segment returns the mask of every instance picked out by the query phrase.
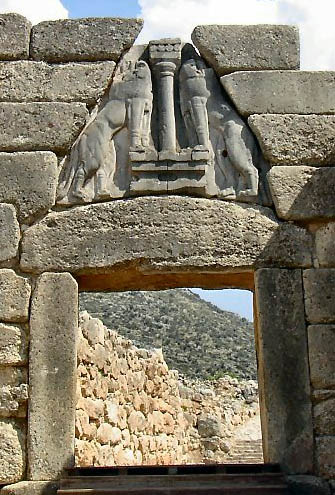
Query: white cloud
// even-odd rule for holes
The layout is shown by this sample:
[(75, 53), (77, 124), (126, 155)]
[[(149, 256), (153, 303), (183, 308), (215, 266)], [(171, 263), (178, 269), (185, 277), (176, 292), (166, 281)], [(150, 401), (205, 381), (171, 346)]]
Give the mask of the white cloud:
[(13, 12), (18, 13), (24, 16), (34, 24), (38, 23), (44, 20), (54, 20), (68, 17), (68, 11), (62, 4), (60, 0), (0, 0), (0, 13), (6, 13)]
[(195, 0), (137, 0), (142, 10), (141, 15), (145, 20), (144, 28), (137, 42), (145, 42), (163, 37), (180, 37), (186, 41), (190, 40), (191, 32), (196, 25), (203, 24), (255, 24), (264, 23), (295, 24), (299, 26), (301, 37), (301, 60), (303, 69), (320, 70), (335, 70), (335, 52), (333, 48), (335, 44), (335, 31), (333, 26), (335, 14), (335, 0)]

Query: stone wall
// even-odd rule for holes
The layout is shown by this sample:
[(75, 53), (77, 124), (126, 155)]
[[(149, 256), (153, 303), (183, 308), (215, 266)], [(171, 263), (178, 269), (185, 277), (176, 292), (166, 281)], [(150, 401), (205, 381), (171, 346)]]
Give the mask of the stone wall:
[(229, 377), (210, 383), (191, 383), (186, 380), (182, 383), (178, 377), (178, 372), (169, 370), (160, 349), (150, 350), (136, 348), (131, 342), (105, 327), (99, 319), (91, 317), (87, 312), (82, 312), (80, 318), (78, 356), (78, 373), (76, 419), (76, 466), (132, 465), (143, 464), (176, 464), (227, 461), (232, 446), (230, 440), (235, 429), (258, 412), (257, 384), (252, 381), (238, 381)]
[(27, 322), (29, 316), (28, 311), (31, 288), (29, 280), (15, 274), (13, 269), (1, 269), (0, 274), (0, 290), (1, 294), (0, 311), (0, 437), (0, 483), (11, 483), (21, 480), (26, 470), (26, 427), (28, 392), (28, 353), (29, 331)]
[[(300, 72), (298, 33), (294, 27), (270, 26), (203, 26), (194, 30), (193, 39), (205, 61), (213, 68), (233, 103), (248, 122), (269, 169), (267, 177), (271, 197), (267, 207), (252, 203), (186, 196), (148, 196), (69, 207), (55, 206), (59, 165), (84, 127), (92, 109), (109, 87), (116, 63), (133, 42), (141, 27), (141, 21), (116, 19), (66, 20), (45, 23), (32, 27), (22, 16), (6, 14), (1, 15), (0, 52), (0, 175), (0, 325), (1, 406), (0, 411), (0, 481), (4, 494), (22, 491), (21, 479), (29, 493), (41, 492), (49, 482), (58, 480), (74, 461), (75, 386), (76, 376), (77, 283), (81, 290), (138, 290), (183, 287), (222, 288), (226, 287), (255, 288), (257, 344), (265, 461), (279, 462), (286, 473), (334, 478), (335, 438), (333, 413), (335, 363), (334, 358), (335, 326), (334, 283), (335, 276), (334, 145), (335, 117), (333, 72)], [(26, 417), (27, 365), (29, 369), (29, 413)], [(27, 358), (27, 338), (30, 344)]]

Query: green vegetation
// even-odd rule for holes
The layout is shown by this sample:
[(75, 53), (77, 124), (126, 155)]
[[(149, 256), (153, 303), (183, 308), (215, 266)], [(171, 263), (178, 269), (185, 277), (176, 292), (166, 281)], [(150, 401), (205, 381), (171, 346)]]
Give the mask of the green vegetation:
[(254, 336), (253, 323), (233, 313), (221, 310), (212, 304), (203, 300), (188, 289), (173, 289), (175, 290), (113, 293), (81, 293), (80, 298), (80, 308), (101, 319), (107, 327), (132, 340), (137, 347), (152, 348), (162, 347), (165, 359), (171, 369), (176, 369), (188, 377), (205, 379), (209, 377), (217, 378), (226, 374), (237, 378), (256, 379), (256, 360), (254, 346)]

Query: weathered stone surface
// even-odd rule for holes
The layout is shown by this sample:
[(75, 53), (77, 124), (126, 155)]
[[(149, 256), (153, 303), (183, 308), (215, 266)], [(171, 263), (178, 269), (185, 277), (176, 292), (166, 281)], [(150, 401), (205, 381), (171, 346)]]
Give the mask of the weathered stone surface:
[[(26, 417), (27, 413), (28, 388), (28, 384), (24, 383), (14, 387), (15, 386), (8, 385), (0, 386), (0, 417), (18, 417), (22, 418)], [(1, 369), (1, 373), (4, 371)]]
[[(20, 227), (16, 215), (16, 211), (13, 205), (6, 204), (0, 204), (0, 262), (8, 261), (16, 257), (18, 250), (19, 243), (21, 235), (20, 232)], [(0, 191), (2, 186), (0, 184)]]
[(314, 476), (304, 475), (297, 475), (295, 476), (288, 476), (287, 479), (288, 487), (288, 491), (289, 495), (330, 495), (330, 491), (329, 484), (324, 480), (320, 478)]
[(8, 62), (0, 63), (0, 101), (5, 102), (59, 101), (66, 102), (84, 102), (88, 104), (94, 104), (97, 99), (103, 95), (111, 80), (115, 66), (114, 62), (109, 61), (97, 63), (71, 63), (64, 65), (50, 65), (43, 62), (21, 61), (16, 62)]
[(335, 387), (335, 325), (312, 325), (308, 327), (308, 339), (309, 347), (310, 365), (311, 383), (315, 389), (331, 389)]
[(30, 326), (30, 355), (29, 366), (30, 388), (30, 403), (28, 433), (28, 476), (30, 480), (57, 479), (65, 468), (73, 465), (76, 376), (76, 348), (78, 317), (78, 305), (77, 284), (69, 274), (58, 274), (48, 273), (43, 275), (38, 279), (32, 302)]
[(276, 166), (271, 169), (267, 176), (272, 196), (278, 216), (286, 220), (309, 220), (321, 218), (335, 218), (335, 203), (333, 199), (335, 187), (335, 167), (325, 167), (320, 168), (301, 166)]
[(22, 327), (15, 325), (11, 325), (0, 323), (0, 365), (10, 365), (14, 364), (19, 365), (25, 364), (27, 361), (27, 356), (28, 342), (27, 338), (26, 329)]
[(318, 468), (318, 474), (328, 479), (330, 478), (335, 479), (335, 458), (334, 454), (335, 450), (335, 436), (326, 436), (322, 437), (316, 438), (316, 460)]
[[(264, 428), (263, 433), (264, 456), (265, 462), (279, 462), (288, 473), (303, 474), (311, 471), (313, 467), (313, 431), (307, 342), (303, 296), (302, 275), (300, 270), (262, 269), (255, 272), (256, 302), (256, 346), (258, 350), (259, 374), (259, 384)], [(294, 398), (292, 398), (292, 383), (294, 383)]]
[(292, 165), (333, 165), (335, 161), (335, 149), (333, 139), (335, 131), (335, 116), (327, 115), (299, 115), (289, 114), (287, 115), (264, 114), (250, 116), (248, 120), (250, 126), (258, 140), (264, 155), (265, 159), (273, 164)]
[(36, 60), (46, 60), (52, 62), (83, 61), (88, 61), (111, 60), (117, 61), (124, 51), (131, 47), (141, 30), (143, 23), (141, 19), (107, 18), (84, 18), (82, 19), (69, 19), (54, 21), (46, 21), (34, 26), (32, 30), (31, 49), (31, 55)]
[(247, 116), (254, 114), (335, 114), (335, 72), (311, 71), (257, 71), (253, 72), (237, 72), (220, 78), (223, 86), (241, 114)]
[(220, 418), (217, 417), (212, 415), (208, 415), (206, 416), (204, 415), (198, 418), (198, 430), (201, 437), (211, 437), (215, 436), (220, 437), (222, 434), (222, 428)]
[(40, 150), (63, 151), (67, 149), (72, 143), (85, 123), (88, 113), (84, 104), (80, 103), (0, 103), (0, 123), (2, 130), (0, 137), (0, 151), (29, 151)]
[(331, 399), (335, 399), (335, 390), (330, 390), (326, 389), (322, 390), (313, 390), (312, 395), (313, 403), (317, 404), (318, 403)]
[(55, 482), (45, 481), (22, 481), (17, 483), (6, 486), (2, 488), (1, 495), (56, 495), (59, 484)]
[(316, 433), (320, 435), (335, 435), (335, 418), (334, 414), (335, 408), (335, 399), (331, 399), (320, 403), (314, 406), (313, 410), (314, 424)]
[(1, 368), (0, 381), (0, 387), (8, 385), (15, 387), (19, 386), (23, 383), (27, 383), (27, 372), (26, 368), (13, 366), (7, 366)]
[(2, 269), (0, 272), (0, 320), (12, 322), (28, 321), (28, 313), (31, 290), (28, 280), (19, 276), (11, 269)]
[(315, 236), (315, 240), (316, 254), (318, 262), (321, 267), (335, 267), (335, 245), (334, 241), (335, 235), (335, 222), (330, 222), (325, 225), (321, 227), (316, 231)]
[(10, 13), (8, 14), (1, 14), (0, 21), (1, 28), (0, 33), (0, 60), (4, 60), (27, 59), (29, 56), (29, 50), (31, 23), (24, 17), (15, 13)]
[(14, 483), (21, 480), (24, 474), (25, 468), (25, 456), (26, 452), (25, 443), (26, 435), (23, 425), (17, 421), (9, 419), (0, 419), (0, 484)]
[(13, 203), (18, 209), (18, 216), (21, 221), (27, 222), (35, 216), (44, 213), (55, 204), (55, 200), (56, 188), (58, 175), (57, 166), (57, 158), (55, 154), (48, 152), (23, 152), (21, 153), (0, 153), (0, 175), (2, 179), (0, 185), (0, 201)]
[(234, 71), (281, 69), (298, 69), (300, 64), (299, 60), (300, 56), (299, 33), (297, 28), (293, 26), (277, 25), (205, 25), (196, 27), (192, 34), (192, 40), (201, 54), (220, 76)]
[(112, 267), (121, 263), (142, 261), (144, 266), (141, 270), (166, 270), (187, 267), (199, 271), (199, 267), (234, 268), (265, 264), (289, 266), (310, 265), (310, 237), (306, 231), (295, 226), (278, 223), (270, 209), (205, 199), (183, 198), (157, 198), (153, 197), (86, 206), (61, 213), (51, 213), (39, 224), (26, 230), (23, 243), (22, 269), (26, 271), (62, 270), (80, 273), (99, 271), (105, 273)]
[(335, 293), (334, 289), (335, 283), (335, 269), (311, 269), (304, 271), (304, 277), (305, 300), (307, 320), (311, 323), (328, 323), (335, 322)]

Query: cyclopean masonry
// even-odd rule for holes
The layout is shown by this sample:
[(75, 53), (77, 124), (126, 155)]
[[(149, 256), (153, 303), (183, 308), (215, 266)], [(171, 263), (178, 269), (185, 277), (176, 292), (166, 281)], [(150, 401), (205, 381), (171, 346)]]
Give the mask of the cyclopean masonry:
[(328, 494), (335, 476), (334, 388), (335, 304), (334, 296), (335, 264), (334, 237), (335, 89), (333, 73), (299, 71), (299, 44), (297, 28), (289, 26), (199, 26), (193, 32), (193, 42), (199, 51), (179, 40), (155, 40), (147, 46), (132, 46), (142, 26), (138, 19), (85, 19), (44, 22), (34, 27), (18, 14), (1, 15), (0, 50), (0, 171), (2, 179), (0, 186), (0, 295), (0, 482), (3, 494), (38, 494), (47, 489), (54, 490), (65, 468), (74, 464), (74, 456), (77, 362), (78, 290), (138, 290), (184, 287), (222, 288), (235, 287), (255, 290), (256, 340), (265, 462), (278, 462), (290, 477), (292, 490), (311, 491), (317, 486)]

